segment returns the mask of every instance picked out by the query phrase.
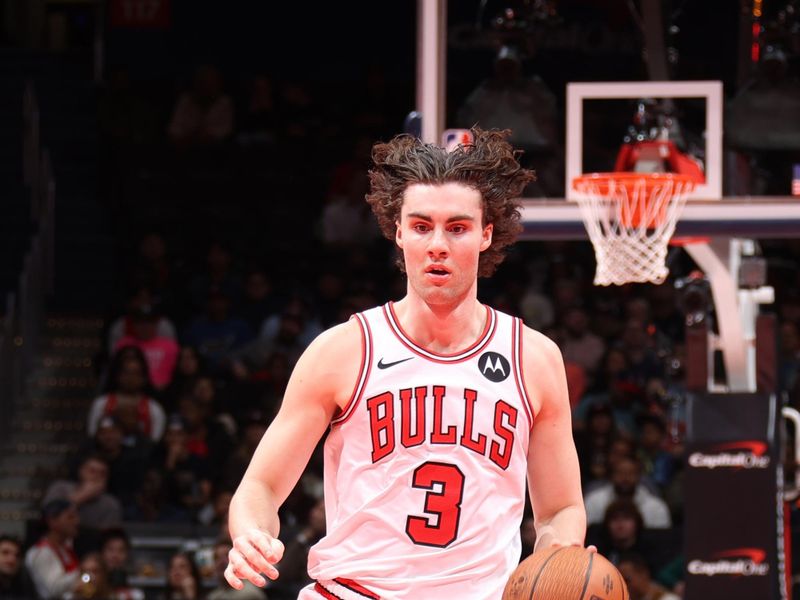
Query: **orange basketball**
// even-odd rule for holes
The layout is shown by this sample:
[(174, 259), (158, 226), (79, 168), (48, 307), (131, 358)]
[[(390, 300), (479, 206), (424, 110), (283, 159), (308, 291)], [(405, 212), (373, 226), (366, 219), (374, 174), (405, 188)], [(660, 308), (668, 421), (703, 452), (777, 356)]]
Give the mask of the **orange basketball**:
[(579, 547), (562, 547), (547, 549), (535, 552), (520, 563), (507, 582), (501, 600), (629, 600), (630, 596), (621, 574), (608, 560), (601, 555)]

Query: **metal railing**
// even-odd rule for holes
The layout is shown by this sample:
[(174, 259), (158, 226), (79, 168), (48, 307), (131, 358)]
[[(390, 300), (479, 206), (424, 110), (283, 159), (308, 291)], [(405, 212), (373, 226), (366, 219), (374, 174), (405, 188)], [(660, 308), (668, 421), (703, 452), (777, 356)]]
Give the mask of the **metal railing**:
[(0, 435), (5, 435), (10, 427), (15, 405), (27, 392), (27, 379), (34, 365), (35, 356), (39, 345), (47, 295), (53, 291), (54, 282), (55, 182), (48, 151), (41, 149), (39, 131), (39, 108), (32, 82), (27, 83), (23, 96), (23, 178), (30, 191), (30, 215), (36, 226), (29, 248), (24, 258), (16, 289), (6, 295), (3, 319), (0, 325)]

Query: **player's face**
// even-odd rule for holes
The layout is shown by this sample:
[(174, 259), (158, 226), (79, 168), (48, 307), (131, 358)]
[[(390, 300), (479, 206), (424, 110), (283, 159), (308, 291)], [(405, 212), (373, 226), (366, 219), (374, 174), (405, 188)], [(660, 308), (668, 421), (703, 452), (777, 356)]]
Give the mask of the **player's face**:
[(476, 288), (479, 253), (491, 246), (492, 224), (484, 226), (481, 196), (477, 190), (459, 183), (447, 183), (439, 185), (415, 184), (406, 188), (400, 219), (397, 225), (396, 242), (403, 251), (409, 288), (428, 304), (444, 305), (457, 303)]

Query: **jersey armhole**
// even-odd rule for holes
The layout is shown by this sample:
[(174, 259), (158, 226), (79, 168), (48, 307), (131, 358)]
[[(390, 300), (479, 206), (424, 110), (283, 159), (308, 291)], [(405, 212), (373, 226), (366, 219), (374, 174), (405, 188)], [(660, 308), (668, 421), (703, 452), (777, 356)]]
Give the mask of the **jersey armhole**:
[(535, 417), (533, 407), (527, 394), (524, 378), (523, 361), (523, 335), (521, 318), (513, 318), (512, 346), (513, 370), (518, 391), (523, 402), (530, 426), (528, 430), (532, 430)]
[(345, 407), (331, 421), (331, 425), (341, 425), (350, 417), (359, 401), (365, 387), (370, 371), (372, 360), (372, 340), (371, 333), (368, 322), (362, 313), (356, 313), (352, 318), (357, 320), (361, 334), (362, 360), (357, 380), (356, 380), (352, 394)]

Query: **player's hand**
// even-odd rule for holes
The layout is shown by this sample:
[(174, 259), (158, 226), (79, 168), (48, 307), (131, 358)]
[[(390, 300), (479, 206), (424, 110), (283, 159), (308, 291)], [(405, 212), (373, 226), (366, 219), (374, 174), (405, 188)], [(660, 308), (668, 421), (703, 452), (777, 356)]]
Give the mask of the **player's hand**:
[(229, 563), (224, 573), (226, 581), (235, 589), (240, 590), (244, 587), (243, 580), (247, 580), (259, 587), (263, 587), (267, 584), (262, 574), (273, 580), (278, 579), (278, 571), (273, 565), (279, 562), (283, 555), (284, 547), (280, 540), (257, 528), (252, 528), (243, 534), (236, 537), (233, 541), (233, 547), (229, 552)]

